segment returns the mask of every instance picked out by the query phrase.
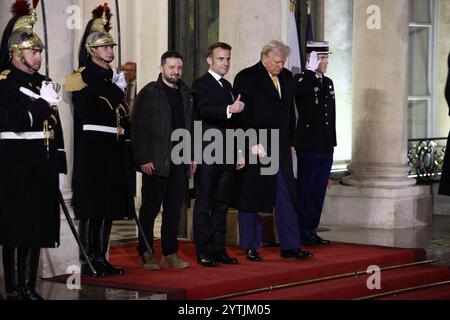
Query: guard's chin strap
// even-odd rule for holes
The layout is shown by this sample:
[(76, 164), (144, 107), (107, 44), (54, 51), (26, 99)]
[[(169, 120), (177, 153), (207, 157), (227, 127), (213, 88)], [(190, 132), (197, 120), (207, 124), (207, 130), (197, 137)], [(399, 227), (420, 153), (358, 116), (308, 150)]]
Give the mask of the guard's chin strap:
[(34, 69), (26, 60), (21, 50), (19, 50), (18, 49), (17, 54), (21, 62), (22, 63), (28, 68), (30, 72), (37, 73), (39, 70)]

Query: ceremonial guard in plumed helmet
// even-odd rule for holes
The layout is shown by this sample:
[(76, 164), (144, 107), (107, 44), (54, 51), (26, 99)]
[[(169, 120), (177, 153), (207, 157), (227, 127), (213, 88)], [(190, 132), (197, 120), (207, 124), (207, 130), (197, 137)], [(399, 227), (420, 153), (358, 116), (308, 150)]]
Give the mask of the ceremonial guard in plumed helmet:
[[(54, 248), (59, 245), (60, 215), (58, 200), (59, 176), (66, 173), (66, 162), (61, 124), (58, 114), (57, 106), (61, 99), (57, 92), (59, 86), (38, 73), (42, 60), (43, 43), (33, 30), (33, 26), (37, 20), (36, 11), (30, 7), (26, 0), (17, 0), (11, 8), (14, 16), (7, 26), (3, 34), (0, 52), (0, 235), (0, 244), (3, 248), (3, 262), (7, 299), (16, 300), (42, 300), (35, 289), (41, 248)], [(34, 9), (39, 1), (33, 1)]]
[(72, 93), (75, 115), (75, 156), (73, 186), (74, 190), (73, 201), (75, 214), (79, 222), (79, 233), (84, 246), (93, 263), (96, 273), (92, 272), (84, 258), (80, 257), (83, 274), (94, 276), (122, 275), (124, 271), (111, 265), (106, 258), (113, 220), (133, 217), (134, 203), (133, 190), (130, 179), (134, 166), (129, 152), (130, 148), (129, 112), (125, 100), (126, 81), (123, 73), (118, 73), (109, 66), (113, 62), (115, 41), (109, 33), (111, 13), (107, 5), (96, 8), (93, 12), (93, 18), (87, 25), (81, 44), (79, 58), (79, 70), (66, 78), (66, 90)]

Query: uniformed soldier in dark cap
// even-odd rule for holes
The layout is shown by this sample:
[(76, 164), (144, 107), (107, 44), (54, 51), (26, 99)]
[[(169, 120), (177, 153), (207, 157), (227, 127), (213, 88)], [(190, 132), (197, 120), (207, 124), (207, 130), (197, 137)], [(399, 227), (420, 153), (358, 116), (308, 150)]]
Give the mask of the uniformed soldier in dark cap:
[(79, 233), (86, 250), (92, 260), (96, 273), (92, 273), (83, 257), (80, 257), (83, 274), (94, 276), (119, 275), (125, 274), (123, 269), (114, 267), (106, 259), (113, 220), (132, 217), (134, 208), (134, 200), (130, 178), (134, 168), (129, 150), (129, 112), (125, 100), (126, 81), (123, 73), (117, 74), (110, 66), (114, 59), (113, 47), (117, 45), (108, 31), (111, 14), (106, 6), (93, 10), (93, 18), (87, 25), (80, 48), (79, 63), (80, 69), (66, 78), (66, 90), (72, 92), (75, 114), (75, 140), (74, 187), (73, 202), (75, 215), (79, 222)]
[(33, 31), (33, 26), (37, 19), (35, 10), (31, 10), (27, 2), (22, 0), (15, 3), (12, 9), (14, 16), (7, 26), (3, 34), (0, 52), (0, 243), (3, 247), (3, 262), (7, 300), (42, 300), (35, 290), (40, 256), (40, 248), (54, 248), (59, 245), (60, 217), (58, 198), (58, 175), (66, 173), (66, 163), (61, 125), (57, 110), (57, 106), (61, 99), (55, 89), (56, 85), (45, 80), (45, 77), (38, 73), (42, 60), (43, 43)]
[(337, 145), (336, 138), (335, 91), (333, 81), (325, 75), (328, 64), (329, 46), (328, 42), (308, 42), (307, 47), (308, 62), (307, 69), (300, 77), (296, 83), (295, 92), (296, 103), (299, 115), (295, 145), (298, 161), (298, 175), (299, 201), (301, 213), (300, 225), (301, 241), (303, 245), (329, 245), (330, 241), (322, 239), (316, 232), (319, 225), (327, 187), (333, 162), (334, 149)]

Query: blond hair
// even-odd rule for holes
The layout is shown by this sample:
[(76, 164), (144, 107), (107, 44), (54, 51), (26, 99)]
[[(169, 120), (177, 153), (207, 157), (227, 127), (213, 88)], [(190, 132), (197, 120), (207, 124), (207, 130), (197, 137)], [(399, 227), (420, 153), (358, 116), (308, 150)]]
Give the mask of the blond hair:
[(290, 55), (291, 51), (290, 47), (285, 44), (281, 41), (276, 40), (272, 40), (262, 48), (261, 53), (261, 58), (266, 57), (267, 57), (269, 53), (275, 51), (279, 53), (283, 53), (287, 58)]

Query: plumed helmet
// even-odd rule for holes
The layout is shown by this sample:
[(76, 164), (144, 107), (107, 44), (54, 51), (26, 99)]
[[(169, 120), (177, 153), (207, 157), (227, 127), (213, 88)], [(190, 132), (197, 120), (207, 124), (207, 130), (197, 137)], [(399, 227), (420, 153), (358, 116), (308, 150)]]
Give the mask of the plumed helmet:
[(8, 24), (3, 34), (0, 51), (0, 68), (4, 68), (9, 61), (12, 53), (16, 51), (20, 57), (21, 55), (21, 51), (27, 49), (44, 50), (45, 47), (42, 41), (39, 37), (33, 30), (34, 25), (37, 21), (36, 8), (39, 0), (33, 0), (33, 8), (31, 8), (29, 2), (26, 0), (16, 0), (16, 2), (12, 5), (11, 10), (13, 17)]
[(86, 63), (87, 59), (92, 48), (104, 46), (116, 46), (117, 44), (109, 32), (111, 29), (111, 18), (112, 16), (110, 8), (109, 8), (106, 2), (103, 6), (99, 6), (92, 11), (93, 18), (89, 21), (86, 27), (82, 40), (80, 48), (79, 61), (80, 67)]

